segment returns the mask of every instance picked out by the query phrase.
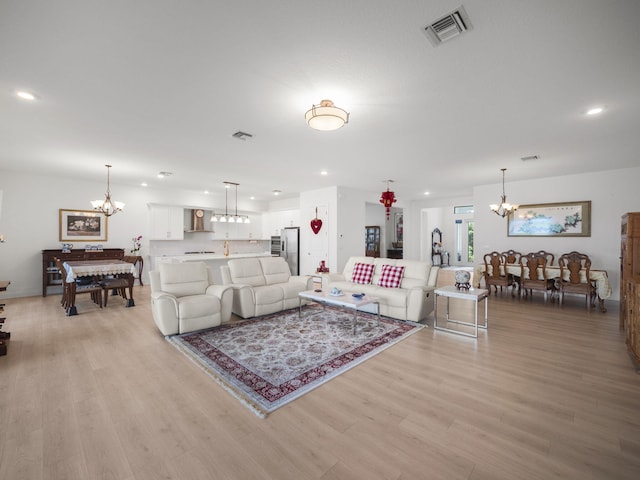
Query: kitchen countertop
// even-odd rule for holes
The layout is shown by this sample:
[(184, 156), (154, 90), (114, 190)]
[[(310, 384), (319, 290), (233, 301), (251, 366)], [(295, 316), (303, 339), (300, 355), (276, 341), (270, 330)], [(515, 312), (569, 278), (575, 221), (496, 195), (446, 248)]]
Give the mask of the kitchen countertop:
[(193, 254), (163, 255), (158, 255), (152, 256), (156, 258), (169, 259), (182, 262), (187, 261), (219, 260), (239, 258), (267, 257), (272, 255), (268, 252), (259, 252), (255, 253), (232, 253), (226, 257), (224, 254), (213, 253)]

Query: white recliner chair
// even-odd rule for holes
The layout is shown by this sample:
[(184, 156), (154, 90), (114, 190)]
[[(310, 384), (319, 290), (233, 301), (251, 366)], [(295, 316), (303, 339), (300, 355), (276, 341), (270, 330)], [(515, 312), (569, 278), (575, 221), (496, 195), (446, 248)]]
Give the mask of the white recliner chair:
[(230, 320), (233, 301), (233, 292), (231, 286), (213, 285), (213, 274), (204, 262), (186, 262), (182, 263), (160, 263), (157, 269), (149, 273), (150, 278), (152, 313), (155, 322), (162, 334), (166, 336), (191, 332), (217, 326)]

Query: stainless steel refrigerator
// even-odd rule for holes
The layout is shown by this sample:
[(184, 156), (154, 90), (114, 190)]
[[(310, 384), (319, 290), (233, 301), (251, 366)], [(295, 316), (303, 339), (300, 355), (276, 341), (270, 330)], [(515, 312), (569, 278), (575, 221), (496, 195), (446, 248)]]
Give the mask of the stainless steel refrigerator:
[(289, 266), (292, 275), (299, 275), (299, 234), (300, 230), (299, 227), (287, 227), (282, 230), (281, 239), (281, 247), (280, 256), (285, 258)]

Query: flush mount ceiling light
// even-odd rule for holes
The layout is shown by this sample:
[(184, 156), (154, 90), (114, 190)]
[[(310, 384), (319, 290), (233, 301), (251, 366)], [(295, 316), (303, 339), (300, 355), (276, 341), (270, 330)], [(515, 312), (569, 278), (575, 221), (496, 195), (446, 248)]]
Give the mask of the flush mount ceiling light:
[[(225, 213), (223, 216), (222, 214), (218, 215), (214, 213), (211, 218), (211, 222), (234, 223), (251, 223), (249, 216), (245, 215), (238, 215), (237, 208), (238, 201), (237, 199), (238, 183), (225, 181), (224, 183), (225, 187)], [(228, 212), (228, 190), (233, 186), (235, 186), (235, 194), (236, 198), (235, 215), (230, 215)]]
[(490, 207), (492, 212), (502, 217), (503, 218), (518, 209), (519, 205), (514, 205), (507, 203), (506, 198), (504, 184), (504, 180), (506, 168), (502, 168), (502, 188), (503, 186), (501, 201), (500, 205), (495, 204), (491, 204)]
[(108, 217), (113, 215), (118, 212), (123, 210), (125, 204), (121, 202), (113, 201), (110, 194), (110, 171), (111, 165), (105, 165), (107, 168), (107, 188), (106, 195), (104, 200), (97, 200), (91, 201), (94, 210), (98, 211), (102, 213)]
[(324, 99), (317, 105), (313, 105), (311, 109), (306, 112), (305, 117), (306, 122), (311, 128), (322, 131), (330, 131), (338, 129), (348, 123), (349, 113), (338, 107), (334, 106), (334, 103), (330, 100)]

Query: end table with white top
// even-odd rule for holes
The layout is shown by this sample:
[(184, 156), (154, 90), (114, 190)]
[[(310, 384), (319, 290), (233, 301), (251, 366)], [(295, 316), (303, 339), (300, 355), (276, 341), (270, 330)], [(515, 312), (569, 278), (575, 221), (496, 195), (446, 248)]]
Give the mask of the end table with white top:
[[(482, 328), (486, 330), (488, 327), (488, 290), (484, 289), (460, 289), (454, 286), (444, 286), (434, 290), (436, 296), (435, 300), (434, 317), (434, 329), (471, 337), (477, 338), (478, 334), (478, 328)], [(475, 302), (474, 322), (466, 322), (449, 318), (449, 302), (451, 298), (456, 298)], [(446, 297), (447, 301), (446, 312), (446, 321), (449, 322), (474, 327), (474, 333), (470, 333), (463, 331), (438, 326), (438, 309), (437, 304), (438, 296)], [(479, 302), (484, 300), (484, 325), (478, 325), (478, 314)]]

